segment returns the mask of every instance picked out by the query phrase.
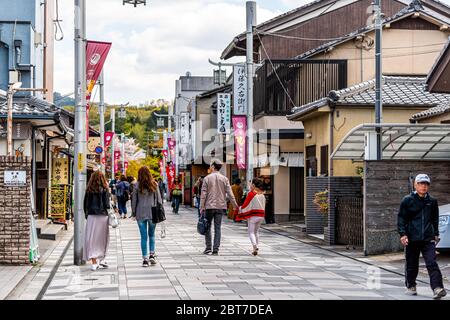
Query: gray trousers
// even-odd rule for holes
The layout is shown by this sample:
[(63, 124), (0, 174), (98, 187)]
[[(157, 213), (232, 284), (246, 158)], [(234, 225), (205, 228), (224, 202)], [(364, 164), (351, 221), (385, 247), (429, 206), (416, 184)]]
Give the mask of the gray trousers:
[(221, 224), (223, 215), (226, 213), (226, 209), (207, 209), (206, 212), (206, 218), (209, 224), (208, 229), (205, 235), (206, 249), (211, 250), (212, 244), (212, 236), (211, 232), (212, 220), (214, 220), (214, 243), (213, 250), (218, 250), (220, 246), (221, 234)]

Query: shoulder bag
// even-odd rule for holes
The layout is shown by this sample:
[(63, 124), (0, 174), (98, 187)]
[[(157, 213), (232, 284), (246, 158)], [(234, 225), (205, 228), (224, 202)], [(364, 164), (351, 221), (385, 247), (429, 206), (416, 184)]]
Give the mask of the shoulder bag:
[(205, 235), (209, 227), (209, 225), (208, 221), (205, 216), (206, 215), (202, 213), (200, 216), (200, 217), (197, 224), (197, 232), (201, 235)]
[(158, 201), (156, 198), (156, 194), (157, 190), (155, 190), (154, 195), (154, 197), (156, 205), (152, 207), (152, 223), (156, 224), (162, 222), (166, 220), (164, 208), (162, 204), (158, 202)]
[[(117, 228), (119, 224), (119, 221), (116, 215), (114, 210), (111, 208), (107, 209), (106, 210), (108, 214), (108, 219), (109, 225), (113, 228)], [(100, 193), (100, 197), (101, 207), (104, 208), (103, 199), (103, 195), (104, 194)], [(101, 191), (104, 192), (106, 191)]]

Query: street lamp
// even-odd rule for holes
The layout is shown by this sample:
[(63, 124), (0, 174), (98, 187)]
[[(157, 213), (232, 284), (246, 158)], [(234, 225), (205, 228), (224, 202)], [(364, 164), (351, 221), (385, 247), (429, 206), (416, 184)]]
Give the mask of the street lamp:
[(126, 112), (125, 107), (129, 105), (129, 103), (128, 101), (125, 105), (121, 105), (118, 115), (119, 119), (126, 119)]
[(127, 4), (131, 4), (135, 7), (140, 4), (142, 4), (146, 5), (146, 0), (123, 0), (123, 5)]

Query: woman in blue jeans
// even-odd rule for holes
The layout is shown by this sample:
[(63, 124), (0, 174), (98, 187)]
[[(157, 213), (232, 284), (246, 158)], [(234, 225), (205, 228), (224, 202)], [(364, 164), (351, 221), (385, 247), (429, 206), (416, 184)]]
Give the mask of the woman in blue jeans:
[[(152, 207), (156, 206), (160, 202), (162, 205), (162, 200), (157, 183), (151, 174), (150, 170), (146, 165), (138, 171), (138, 181), (134, 188), (132, 196), (132, 217), (136, 219), (139, 227), (141, 238), (141, 247), (143, 260), (142, 267), (148, 267), (149, 263), (154, 266), (157, 263), (155, 257), (155, 231), (156, 225), (152, 223)], [(150, 253), (148, 250), (148, 246), (150, 246)]]

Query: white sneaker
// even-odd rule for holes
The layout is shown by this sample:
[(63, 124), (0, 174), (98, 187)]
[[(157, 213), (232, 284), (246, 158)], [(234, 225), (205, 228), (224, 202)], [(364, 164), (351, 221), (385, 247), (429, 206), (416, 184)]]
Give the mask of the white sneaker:
[(446, 292), (444, 288), (437, 288), (432, 291), (434, 292), (433, 299), (441, 299), (441, 298), (446, 296), (447, 293)]
[(416, 296), (417, 295), (417, 291), (416, 287), (409, 287), (411, 288), (407, 288), (405, 292), (405, 294), (413, 296)]
[(92, 264), (91, 267), (91, 271), (95, 271), (99, 268), (99, 264)]

